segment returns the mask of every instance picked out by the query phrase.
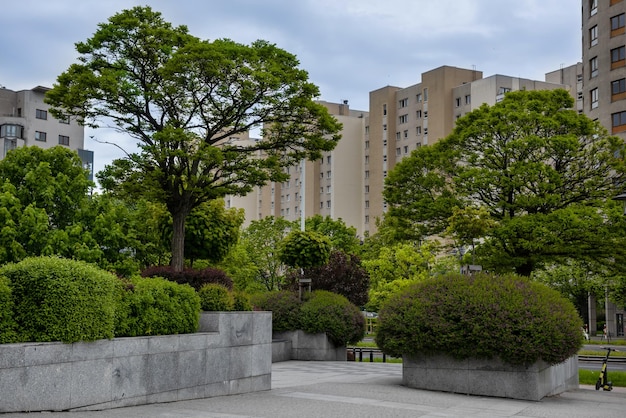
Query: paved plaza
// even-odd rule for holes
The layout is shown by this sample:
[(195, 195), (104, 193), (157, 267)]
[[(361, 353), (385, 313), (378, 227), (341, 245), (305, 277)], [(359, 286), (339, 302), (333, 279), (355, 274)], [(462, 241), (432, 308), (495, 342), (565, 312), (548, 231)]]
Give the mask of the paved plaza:
[(603, 392), (587, 386), (553, 397), (548, 397), (539, 402), (472, 396), (411, 389), (401, 385), (401, 364), (381, 363), (288, 361), (272, 364), (272, 389), (268, 391), (196, 400), (122, 408), (104, 411), (49, 412), (0, 414), (0, 418), (140, 418), (313, 418), (340, 417), (344, 418), (461, 417), (513, 417), (520, 418), (541, 417), (594, 418), (624, 418), (626, 414), (626, 389), (618, 388), (612, 392)]

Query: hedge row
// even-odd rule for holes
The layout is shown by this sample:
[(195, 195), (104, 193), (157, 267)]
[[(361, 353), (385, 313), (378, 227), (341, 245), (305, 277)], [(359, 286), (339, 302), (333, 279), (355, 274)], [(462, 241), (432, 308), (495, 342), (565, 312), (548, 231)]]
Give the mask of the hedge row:
[(316, 333), (325, 332), (331, 342), (338, 346), (355, 343), (361, 340), (365, 334), (365, 320), (363, 315), (357, 307), (348, 301), (344, 296), (327, 291), (318, 290), (306, 295), (306, 300), (302, 303), (296, 293), (288, 291), (278, 291), (254, 295), (251, 302), (256, 309), (272, 311), (272, 317), (273, 331), (277, 332), (301, 329), (308, 333)]

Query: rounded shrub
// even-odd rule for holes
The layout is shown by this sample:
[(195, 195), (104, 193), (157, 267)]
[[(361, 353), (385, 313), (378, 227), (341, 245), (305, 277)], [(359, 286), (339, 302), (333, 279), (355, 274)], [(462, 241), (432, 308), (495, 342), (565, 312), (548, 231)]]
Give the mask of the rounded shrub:
[(201, 308), (204, 311), (232, 311), (234, 306), (234, 298), (229, 289), (219, 284), (206, 284), (197, 292), (200, 298)]
[(251, 302), (255, 310), (272, 311), (272, 328), (274, 332), (288, 331), (300, 329), (300, 323), (299, 319), (301, 302), (296, 293), (287, 291), (274, 291), (256, 294), (251, 297)]
[(196, 332), (198, 328), (200, 308), (200, 299), (196, 291), (189, 285), (175, 283), (159, 277), (145, 278), (136, 277), (131, 280), (124, 295), (122, 309), (124, 313), (121, 317), (116, 330), (116, 336), (133, 336), (179, 334)]
[(427, 279), (414, 284), (391, 296), (379, 312), (376, 343), (386, 353), (392, 356), (446, 354), (458, 359), (477, 358), (498, 358), (509, 364), (526, 365), (542, 360), (550, 364), (557, 364), (577, 353), (582, 344), (581, 321), (573, 305), (557, 292), (544, 285), (514, 275), (500, 276), (481, 274), (473, 277), (455, 274)]
[(250, 296), (245, 292), (239, 291), (235, 291), (233, 294), (234, 301), (233, 310), (236, 311), (252, 311), (253, 308), (250, 300)]
[(52, 257), (36, 257), (25, 259), (18, 263), (4, 265), (0, 270), (0, 275), (9, 279), (14, 305), (14, 319), (17, 325), (18, 337), (21, 341), (60, 341), (68, 343), (79, 341), (89, 341), (106, 338), (112, 338), (114, 334), (116, 311), (121, 293), (121, 281), (114, 275), (84, 262)]
[(13, 302), (9, 279), (5, 277), (0, 276), (0, 344), (13, 343), (18, 341), (16, 329), (16, 324), (13, 317)]
[(302, 304), (300, 317), (301, 329), (308, 333), (316, 333), (325, 332), (330, 341), (337, 346), (342, 346), (360, 341), (365, 336), (365, 321), (364, 316), (361, 311), (344, 296), (327, 291), (321, 290), (317, 290), (312, 293), (306, 302)]

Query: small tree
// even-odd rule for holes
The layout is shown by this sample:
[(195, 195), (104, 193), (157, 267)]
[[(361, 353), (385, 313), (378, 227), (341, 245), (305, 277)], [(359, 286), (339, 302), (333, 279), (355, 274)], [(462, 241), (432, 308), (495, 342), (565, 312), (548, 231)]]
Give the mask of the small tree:
[(289, 266), (302, 269), (320, 266), (328, 262), (331, 245), (330, 240), (326, 237), (318, 233), (310, 231), (306, 231), (294, 230), (281, 242), (280, 257), (283, 262)]

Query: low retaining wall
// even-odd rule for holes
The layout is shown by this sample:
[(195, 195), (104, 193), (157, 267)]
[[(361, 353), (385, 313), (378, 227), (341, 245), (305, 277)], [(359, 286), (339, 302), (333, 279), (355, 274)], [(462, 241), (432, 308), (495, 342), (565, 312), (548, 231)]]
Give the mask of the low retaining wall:
[(542, 361), (529, 366), (512, 366), (497, 360), (456, 360), (446, 356), (435, 356), (411, 357), (403, 356), (403, 385), (413, 388), (476, 395), (540, 401), (544, 397), (558, 394), (569, 390), (578, 388), (579, 383), (578, 368), (578, 357), (574, 356), (562, 363), (552, 366)]
[(325, 333), (309, 334), (301, 330), (294, 330), (274, 333), (273, 337), (274, 341), (273, 345), (272, 362), (291, 360), (320, 361), (347, 361), (347, 351), (345, 346), (337, 347), (329, 341)]
[(114, 339), (69, 344), (57, 343), (0, 344), (0, 412), (79, 410), (98, 410), (118, 407), (193, 399), (244, 393), (271, 389), (271, 365), (272, 353), (270, 312), (223, 312), (217, 313), (202, 313), (200, 333), (188, 334)]

